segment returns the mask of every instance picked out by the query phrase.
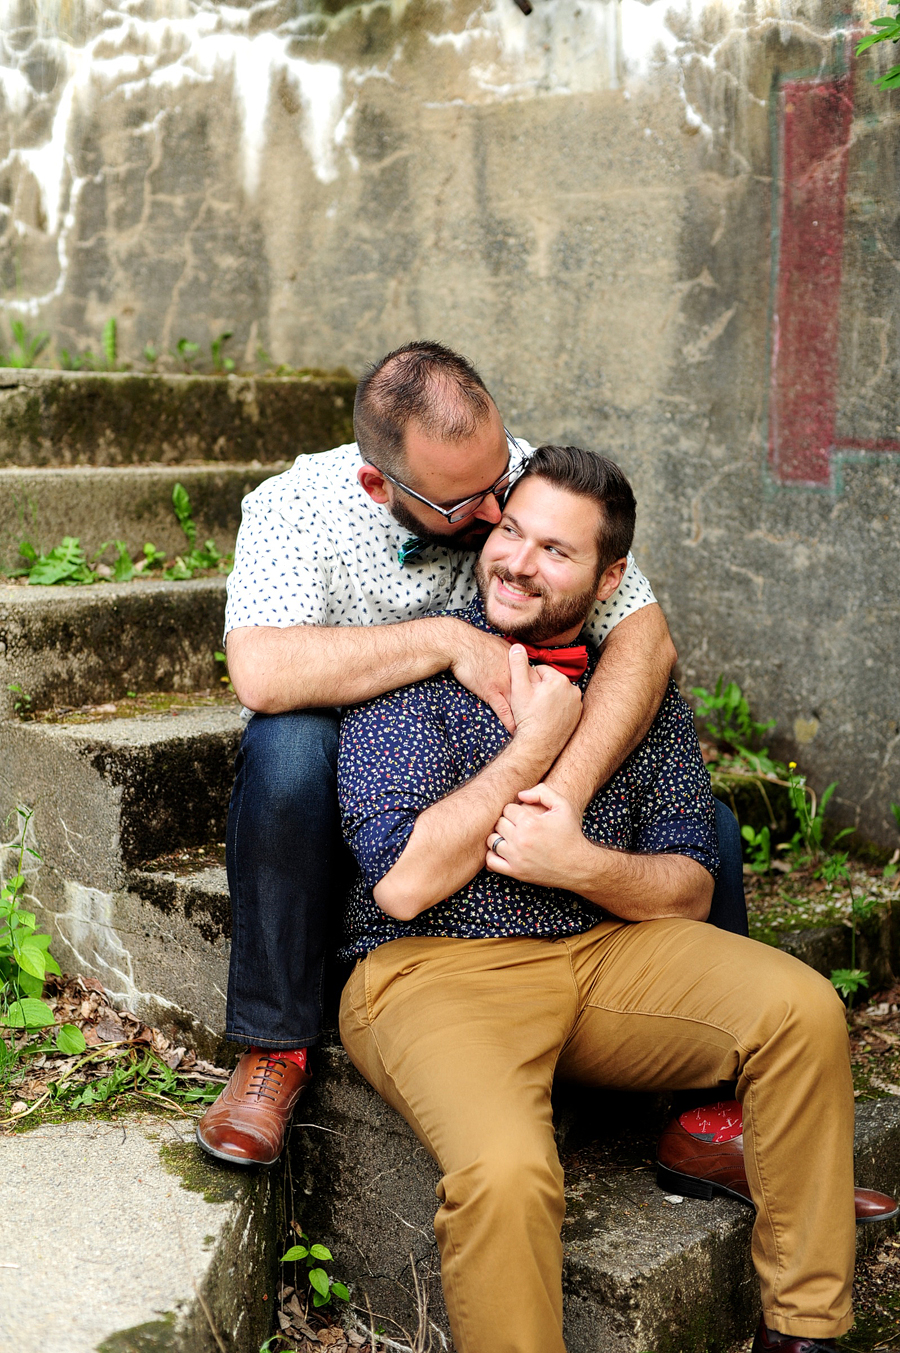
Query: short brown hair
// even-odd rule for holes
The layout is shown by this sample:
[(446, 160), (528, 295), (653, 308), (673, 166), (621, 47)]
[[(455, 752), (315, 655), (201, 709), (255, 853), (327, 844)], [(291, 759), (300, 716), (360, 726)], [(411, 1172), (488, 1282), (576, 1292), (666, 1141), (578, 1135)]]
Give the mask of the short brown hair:
[(541, 445), (532, 455), (518, 484), (528, 477), (537, 477), (575, 494), (592, 499), (602, 508), (597, 535), (599, 556), (597, 576), (617, 560), (627, 555), (633, 540), (636, 516), (636, 503), (629, 481), (619, 466), (605, 456), (573, 446)]
[(393, 474), (404, 466), (406, 426), (415, 419), (427, 433), (440, 441), (455, 442), (470, 438), (490, 415), (492, 400), (480, 376), (467, 359), (435, 341), (416, 341), (388, 353), (363, 376), (357, 387), (354, 410), (354, 426), (357, 443), (364, 459)]

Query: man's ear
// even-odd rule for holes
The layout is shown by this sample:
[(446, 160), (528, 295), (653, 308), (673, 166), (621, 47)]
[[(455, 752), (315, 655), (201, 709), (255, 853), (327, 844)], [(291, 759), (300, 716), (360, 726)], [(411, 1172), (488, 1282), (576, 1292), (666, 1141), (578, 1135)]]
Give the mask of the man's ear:
[(359, 467), (357, 474), (358, 481), (364, 490), (376, 503), (384, 505), (390, 501), (387, 482), (378, 468), (367, 463)]
[(597, 600), (602, 602), (608, 600), (619, 586), (627, 566), (627, 558), (621, 558), (609, 566), (602, 574), (598, 585)]

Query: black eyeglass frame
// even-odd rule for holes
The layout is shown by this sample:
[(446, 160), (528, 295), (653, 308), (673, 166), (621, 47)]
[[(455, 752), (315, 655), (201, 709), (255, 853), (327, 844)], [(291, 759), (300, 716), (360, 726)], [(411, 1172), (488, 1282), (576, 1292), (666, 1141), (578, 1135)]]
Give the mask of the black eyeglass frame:
[[(524, 471), (527, 465), (521, 448), (516, 440), (504, 425), (509, 451), (508, 463), (504, 472), (492, 486), (482, 492), (460, 501), (449, 508), (445, 508), (432, 502), (370, 461), (365, 462), (376, 468), (382, 476), (395, 486), (416, 500), (442, 515), (452, 525), (473, 515), (488, 496), (495, 495), (501, 503)], [(512, 466), (514, 453), (522, 460), (517, 467)]]

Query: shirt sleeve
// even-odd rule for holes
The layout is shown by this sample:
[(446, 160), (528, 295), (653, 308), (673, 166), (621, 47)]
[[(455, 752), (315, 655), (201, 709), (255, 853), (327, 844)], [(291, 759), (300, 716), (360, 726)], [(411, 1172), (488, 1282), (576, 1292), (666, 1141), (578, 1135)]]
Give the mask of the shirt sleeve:
[(284, 627), (301, 624), (321, 625), (327, 622), (327, 607), (332, 588), (333, 548), (324, 523), (318, 523), (314, 515), (302, 527), (289, 523), (272, 502), (251, 495), (244, 500), (242, 519), (235, 548), (234, 567), (228, 578), (225, 620), (225, 635), (233, 628), (248, 626)]
[(627, 567), (618, 588), (606, 602), (598, 602), (586, 625), (588, 635), (596, 645), (601, 644), (618, 622), (626, 616), (656, 601), (649, 583), (640, 570), (629, 551)]
[(436, 695), (442, 675), (387, 694), (346, 712), (342, 720), (338, 764), (338, 792), (344, 837), (358, 861), (367, 886), (372, 889), (396, 863), (405, 848), (419, 814), (458, 786), (449, 740)]
[(635, 848), (642, 852), (686, 855), (704, 866), (714, 878), (718, 875), (719, 863), (714, 801), (709, 774), (703, 762), (690, 709), (672, 682), (669, 687), (659, 713), (644, 742), (634, 756), (632, 771), (638, 783)]

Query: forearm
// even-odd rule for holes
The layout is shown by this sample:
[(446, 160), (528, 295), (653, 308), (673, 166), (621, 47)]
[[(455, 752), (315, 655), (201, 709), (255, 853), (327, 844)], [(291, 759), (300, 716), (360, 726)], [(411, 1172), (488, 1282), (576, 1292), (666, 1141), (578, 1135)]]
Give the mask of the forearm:
[(226, 638), (229, 674), (239, 699), (252, 711), (270, 714), (296, 709), (360, 703), (388, 691), (426, 678), (448, 667), (456, 628), (463, 623), (452, 618), (424, 618), (392, 625), (331, 627), (306, 625), (284, 627), (250, 627), (233, 629)]
[(484, 864), (484, 840), (507, 800), (541, 777), (554, 757), (554, 747), (516, 736), (488, 766), (461, 787), (420, 814), (402, 856), (373, 889), (373, 897), (383, 911), (398, 919), (409, 920), (460, 889), (478, 873)]
[(582, 836), (582, 844), (572, 854), (568, 888), (616, 917), (633, 922), (670, 917), (707, 920), (715, 881), (706, 869), (690, 857), (673, 854), (632, 854), (595, 845)]
[(663, 614), (658, 604), (648, 605), (619, 622), (604, 642), (600, 660), (584, 695), (582, 717), (573, 735), (547, 775), (547, 782), (582, 812), (599, 788), (609, 779), (645, 735), (660, 706), (677, 655)]

